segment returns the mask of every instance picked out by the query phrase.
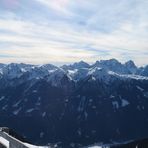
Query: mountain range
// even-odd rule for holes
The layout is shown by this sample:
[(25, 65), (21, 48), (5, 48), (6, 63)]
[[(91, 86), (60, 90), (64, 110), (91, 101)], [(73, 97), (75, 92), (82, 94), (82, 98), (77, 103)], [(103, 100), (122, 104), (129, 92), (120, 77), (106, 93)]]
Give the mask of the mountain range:
[(121, 142), (148, 137), (148, 65), (144, 67), (137, 67), (132, 60), (123, 64), (115, 59), (111, 59), (109, 60), (105, 60), (97, 61), (91, 65), (83, 61), (78, 62), (70, 65), (65, 65), (58, 67), (51, 64), (39, 65), (35, 65), (20, 63), (0, 64), (0, 112), (1, 116), (0, 121), (0, 126), (7, 126), (13, 129), (28, 139), (33, 143), (43, 145), (50, 143), (53, 143), (59, 147), (69, 148), (71, 147), (76, 148), (86, 146), (95, 143), (105, 143), (103, 144)]

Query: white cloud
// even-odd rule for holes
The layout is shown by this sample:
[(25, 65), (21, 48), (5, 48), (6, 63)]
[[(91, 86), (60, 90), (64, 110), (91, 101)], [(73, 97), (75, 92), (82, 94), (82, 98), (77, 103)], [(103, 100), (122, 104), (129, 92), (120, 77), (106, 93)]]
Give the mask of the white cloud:
[(50, 9), (55, 11), (55, 13), (57, 13), (61, 14), (62, 12), (62, 15), (66, 15), (70, 16), (74, 15), (69, 11), (68, 11), (67, 7), (69, 2), (69, 0), (55, 0), (51, 1), (47, 0), (37, 0), (35, 1), (39, 2), (46, 7), (48, 7)]
[[(96, 10), (96, 6), (100, 3), (101, 6), (98, 6), (101, 8), (103, 2), (94, 0), (93, 2), (87, 1), (78, 1), (58, 0), (54, 1), (40, 0), (35, 0), (36, 4), (38, 2), (44, 6), (49, 8), (49, 13), (51, 12), (50, 8), (56, 13), (62, 16), (63, 15), (68, 16), (68, 19), (62, 19), (64, 18), (54, 20), (49, 18), (49, 21), (45, 21), (39, 20), (39, 22), (27, 20), (20, 17), (17, 13), (13, 12), (9, 13), (7, 12), (5, 17), (0, 17), (0, 55), (7, 55), (6, 57), (0, 58), (0, 62), (17, 62), (46, 63), (50, 62), (55, 63), (55, 61), (60, 63), (68, 62), (72, 62), (80, 60), (84, 60), (89, 62), (93, 62), (98, 59), (103, 59), (116, 58), (122, 61), (134, 59), (138, 65), (142, 65), (147, 63), (148, 55), (148, 20), (143, 9), (147, 4), (142, 5), (135, 4), (134, 9), (128, 13), (124, 16), (123, 10), (127, 12), (127, 7), (123, 9), (121, 4), (127, 5), (131, 8), (132, 7), (128, 5), (128, 1), (124, 2), (118, 3), (119, 8), (110, 1), (108, 5), (103, 3), (103, 5), (107, 5), (104, 9)], [(81, 18), (86, 24), (77, 23)], [(100, 19), (105, 23), (103, 27), (102, 22), (99, 24)], [(114, 21), (117, 16), (119, 22)], [(138, 22), (136, 16), (138, 15), (139, 17)], [(107, 29), (103, 30), (98, 29), (99, 25), (101, 29)], [(87, 14), (87, 11), (93, 14)], [(83, 19), (88, 17), (87, 21)], [(113, 3), (117, 0), (112, 0)], [(77, 14), (82, 11), (82, 14)], [(110, 9), (110, 2), (112, 7)], [(79, 6), (78, 12), (76, 11)], [(108, 11), (112, 13), (110, 15)], [(84, 15), (86, 17), (80, 17)], [(123, 18), (127, 17), (127, 19)], [(114, 28), (113, 26), (117, 26)]]

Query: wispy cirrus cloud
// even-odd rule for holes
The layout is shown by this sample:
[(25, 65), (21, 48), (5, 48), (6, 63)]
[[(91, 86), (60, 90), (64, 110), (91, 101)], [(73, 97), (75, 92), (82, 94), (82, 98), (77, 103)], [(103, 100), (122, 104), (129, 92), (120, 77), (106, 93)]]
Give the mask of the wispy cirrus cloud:
[[(39, 64), (44, 63), (71, 63), (80, 60), (84, 60), (88, 62), (93, 62), (96, 60), (103, 59), (116, 58), (124, 62), (125, 61), (131, 59), (135, 60), (138, 65), (143, 65), (148, 63), (148, 18), (147, 16), (148, 12), (147, 8), (148, 4), (145, 0), (130, 0), (132, 1), (124, 0), (119, 1), (117, 0), (91, 0), (93, 1), (85, 0), (54, 0), (56, 1), (48, 0), (23, 0), (19, 1), (15, 0), (6, 0), (5, 4), (4, 0), (0, 2), (0, 62), (26, 62)], [(12, 5), (14, 7), (8, 7), (8, 5)]]
[(45, 7), (46, 7), (56, 12), (61, 14), (61, 13), (65, 15), (69, 15), (69, 17), (72, 13), (69, 11), (68, 11), (67, 7), (68, 9), (69, 0), (56, 0), (52, 1), (44, 0), (35, 0), (38, 2)]

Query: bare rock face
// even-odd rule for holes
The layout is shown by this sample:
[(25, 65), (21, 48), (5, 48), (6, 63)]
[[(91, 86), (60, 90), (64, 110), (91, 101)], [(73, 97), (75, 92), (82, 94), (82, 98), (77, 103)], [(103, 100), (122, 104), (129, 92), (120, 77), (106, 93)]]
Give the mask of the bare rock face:
[(57, 67), (49, 64), (40, 66), (34, 65), (16, 64), (4, 65), (0, 67), (0, 113), (2, 117), (0, 120), (1, 125), (10, 127), (36, 144), (45, 145), (49, 143), (57, 143), (57, 145), (65, 148), (85, 146), (100, 142), (107, 143), (111, 143), (121, 141), (126, 141), (143, 137), (148, 137), (148, 122), (147, 118), (148, 108), (148, 76), (141, 73), (141, 68), (137, 68), (132, 61), (123, 64), (114, 59), (104, 61), (99, 61), (92, 65), (90, 65), (82, 61), (69, 66)]

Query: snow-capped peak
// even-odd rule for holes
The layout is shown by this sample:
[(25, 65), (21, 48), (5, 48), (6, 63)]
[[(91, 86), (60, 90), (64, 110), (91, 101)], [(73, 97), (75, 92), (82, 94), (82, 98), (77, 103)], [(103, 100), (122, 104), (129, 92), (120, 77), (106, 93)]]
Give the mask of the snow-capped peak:
[(147, 76), (148, 78), (148, 65), (144, 66), (146, 67), (142, 67), (137, 70), (137, 74), (144, 76)]
[(69, 65), (64, 65), (60, 68), (63, 68), (65, 70), (71, 70), (85, 68), (89, 68), (90, 65), (87, 63), (83, 61), (79, 61), (81, 62), (77, 62), (73, 64)]
[[(95, 79), (102, 79), (106, 81), (116, 77), (124, 79), (130, 78), (135, 79), (145, 79), (148, 75), (148, 66), (141, 68), (137, 68), (133, 61), (129, 61), (124, 64), (121, 63), (115, 59), (109, 59), (111, 60), (106, 60), (96, 61), (96, 63), (92, 65), (90, 65), (87, 63), (83, 61), (78, 62), (70, 65), (64, 65), (60, 68), (51, 64), (37, 65), (33, 65), (20, 63), (20, 64), (15, 63), (7, 64), (0, 64), (0, 79), (4, 78), (7, 80), (18, 78), (22, 77), (24, 81), (26, 80), (39, 79), (46, 78), (48, 82), (52, 82), (53, 83), (58, 84), (59, 79), (63, 78), (63, 76), (66, 76), (69, 80), (78, 81), (84, 79), (88, 76), (92, 76)], [(145, 76), (143, 77), (140, 76)]]
[(73, 67), (78, 68), (88, 68), (89, 66), (89, 64), (83, 61), (79, 61), (81, 62), (77, 62), (73, 64)]
[(135, 74), (137, 70), (137, 68), (135, 64), (132, 60), (130, 60), (126, 62), (125, 65), (132, 74)]
[(59, 68), (51, 64), (46, 64), (42, 65), (39, 67), (47, 69), (48, 70), (58, 69)]

